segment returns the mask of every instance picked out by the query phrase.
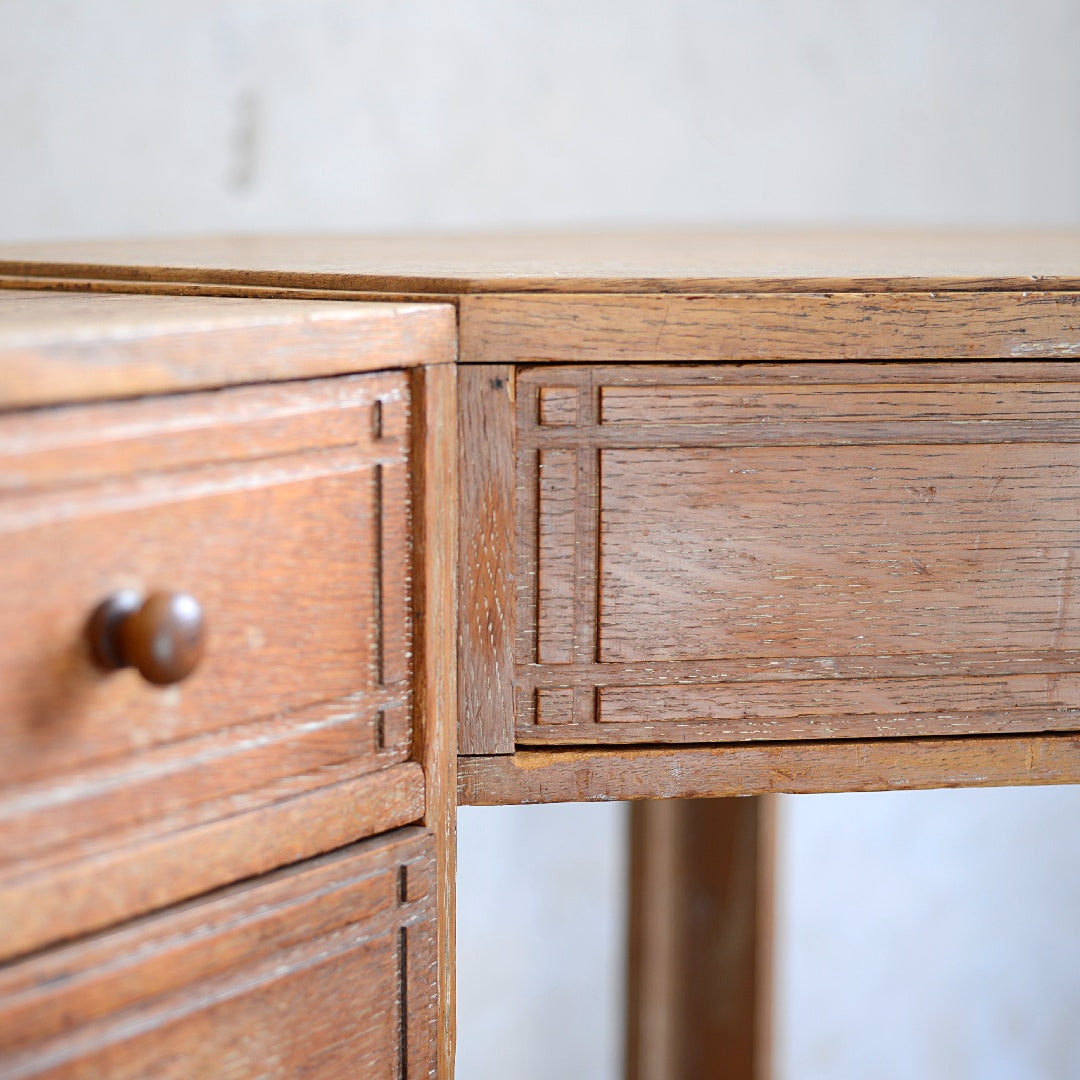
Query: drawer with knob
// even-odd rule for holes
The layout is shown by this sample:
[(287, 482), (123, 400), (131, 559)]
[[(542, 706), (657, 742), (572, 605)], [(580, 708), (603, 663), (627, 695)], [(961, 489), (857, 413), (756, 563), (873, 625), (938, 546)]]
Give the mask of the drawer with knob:
[(412, 757), (411, 682), (409, 376), (392, 372), (12, 414), (0, 419), (0, 629), (5, 645), (0, 666), (0, 955), (11, 955), (411, 821), (423, 814), (423, 777)]

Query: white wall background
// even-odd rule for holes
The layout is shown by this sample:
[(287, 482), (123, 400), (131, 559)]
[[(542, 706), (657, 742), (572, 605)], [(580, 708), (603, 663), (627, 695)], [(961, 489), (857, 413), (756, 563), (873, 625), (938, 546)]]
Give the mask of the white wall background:
[[(1080, 223), (1080, 5), (1074, 0), (912, 0), (900, 5), (871, 0), (736, 0), (406, 3), (328, 0), (0, 0), (0, 240), (199, 231), (372, 230), (679, 222)], [(1074, 1078), (1080, 1075), (1080, 829), (1080, 789), (810, 797), (786, 801), (782, 816), (776, 1061), (782, 1078)], [(617, 806), (463, 811), (461, 816), (461, 1080), (615, 1077), (618, 1068), (622, 810)]]

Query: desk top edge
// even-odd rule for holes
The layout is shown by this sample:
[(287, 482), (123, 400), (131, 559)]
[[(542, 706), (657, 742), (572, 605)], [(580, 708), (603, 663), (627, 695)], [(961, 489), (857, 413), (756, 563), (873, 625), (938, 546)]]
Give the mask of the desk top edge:
[(853, 230), (849, 229), (621, 231), (363, 236), (248, 235), (0, 245), (0, 276), (141, 282), (151, 291), (154, 283), (205, 283), (425, 296), (509, 292), (687, 293), (1024, 289), (1080, 290), (1080, 228), (1029, 230)]

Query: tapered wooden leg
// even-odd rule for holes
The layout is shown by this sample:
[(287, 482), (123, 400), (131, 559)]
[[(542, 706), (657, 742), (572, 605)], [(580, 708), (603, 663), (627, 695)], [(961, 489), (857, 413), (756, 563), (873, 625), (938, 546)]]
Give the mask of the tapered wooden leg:
[(631, 831), (627, 1041), (627, 1080), (765, 1080), (769, 1075), (773, 841), (773, 806), (769, 797), (633, 802), (631, 809)]

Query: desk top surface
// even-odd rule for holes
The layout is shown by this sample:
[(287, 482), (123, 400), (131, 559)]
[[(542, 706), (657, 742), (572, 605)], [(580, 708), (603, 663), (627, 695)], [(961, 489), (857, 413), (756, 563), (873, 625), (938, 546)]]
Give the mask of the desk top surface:
[(52, 278), (139, 283), (172, 283), (427, 295), (505, 292), (698, 293), (1005, 289), (1080, 290), (1080, 229), (1010, 231), (826, 230), (704, 230), (404, 236), (252, 236), (122, 240), (0, 246), (0, 279)]

